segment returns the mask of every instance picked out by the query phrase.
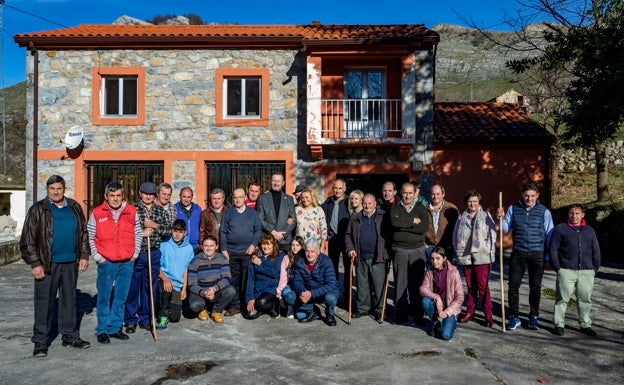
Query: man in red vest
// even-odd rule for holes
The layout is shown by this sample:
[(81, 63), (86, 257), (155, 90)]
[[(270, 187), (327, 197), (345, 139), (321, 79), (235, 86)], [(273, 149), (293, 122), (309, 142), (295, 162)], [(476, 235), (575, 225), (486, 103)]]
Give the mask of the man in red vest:
[[(100, 205), (94, 208), (87, 224), (91, 254), (97, 264), (98, 274), (96, 284), (98, 293), (97, 308), (97, 324), (95, 329), (98, 342), (106, 344), (110, 342), (110, 338), (125, 340), (130, 339), (122, 330), (124, 318), (124, 309), (134, 268), (134, 263), (140, 252), (142, 236), (142, 227), (135, 207), (123, 201), (124, 187), (119, 182), (109, 182), (105, 188), (104, 197), (105, 201)], [(110, 299), (114, 286), (114, 290), (112, 303)]]

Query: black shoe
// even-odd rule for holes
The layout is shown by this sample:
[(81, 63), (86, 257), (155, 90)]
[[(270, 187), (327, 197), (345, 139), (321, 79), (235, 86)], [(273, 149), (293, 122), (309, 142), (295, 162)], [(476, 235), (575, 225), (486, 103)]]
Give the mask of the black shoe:
[(254, 310), (254, 311), (246, 313), (245, 314), (243, 317), (248, 320), (253, 320), (259, 318), (261, 314), (256, 310)]
[(580, 329), (581, 333), (582, 333), (588, 336), (592, 337), (596, 337), (597, 335), (597, 333), (590, 327), (585, 327), (587, 328), (582, 328)]
[(301, 323), (308, 323), (318, 319), (319, 318), (315, 311), (311, 311), (313, 312), (308, 313), (306, 317), (299, 320), (298, 322)]
[(563, 336), (564, 334), (564, 328), (562, 327), (556, 327), (554, 331), (554, 334), (558, 336)]
[(269, 316), (274, 319), (276, 319), (280, 317), (280, 313), (277, 310), (273, 309), (269, 312)]
[(149, 324), (145, 324), (147, 325), (139, 325), (139, 329), (140, 328), (144, 330), (151, 331), (151, 325)]
[(111, 334), (108, 334), (108, 337), (117, 339), (122, 340), (129, 340), (129, 336), (127, 334), (123, 333), (121, 329), (116, 332)]
[(395, 324), (400, 325), (405, 323), (409, 320), (408, 319), (407, 315), (399, 314), (398, 313), (395, 317), (394, 322)]
[(125, 332), (128, 334), (133, 334), (136, 332), (137, 324), (126, 324), (125, 328)]
[(102, 334), (97, 334), (97, 340), (99, 343), (106, 344), (110, 343), (110, 339), (108, 334), (104, 333), (100, 333)]
[(78, 337), (74, 337), (69, 335), (66, 335), (62, 337), (62, 346), (70, 346), (75, 348), (84, 349), (89, 348), (91, 344), (87, 341), (83, 340)]
[(358, 318), (369, 315), (368, 314), (368, 312), (363, 312), (357, 311), (354, 313), (352, 313), (352, 318)]
[(48, 350), (47, 345), (48, 344), (42, 343), (36, 343), (33, 352), (33, 357), (47, 357)]
[(327, 315), (325, 319), (325, 323), (329, 326), (336, 326), (336, 321), (334, 315)]

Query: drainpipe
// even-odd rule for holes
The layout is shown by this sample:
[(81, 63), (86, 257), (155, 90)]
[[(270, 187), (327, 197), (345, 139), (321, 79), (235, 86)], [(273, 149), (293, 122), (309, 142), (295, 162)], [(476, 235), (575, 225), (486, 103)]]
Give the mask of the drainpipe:
[(31, 41), (29, 44), (29, 49), (34, 57), (33, 74), (33, 118), (32, 122), (33, 126), (33, 189), (33, 204), (37, 202), (37, 189), (38, 159), (37, 155), (38, 151), (38, 51)]

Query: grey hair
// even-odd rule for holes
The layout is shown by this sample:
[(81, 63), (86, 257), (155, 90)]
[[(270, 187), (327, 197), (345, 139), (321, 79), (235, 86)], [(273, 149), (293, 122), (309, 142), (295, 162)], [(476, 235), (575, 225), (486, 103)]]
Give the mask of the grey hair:
[(305, 243), (305, 249), (311, 249), (320, 250), (320, 241), (314, 238), (309, 238)]

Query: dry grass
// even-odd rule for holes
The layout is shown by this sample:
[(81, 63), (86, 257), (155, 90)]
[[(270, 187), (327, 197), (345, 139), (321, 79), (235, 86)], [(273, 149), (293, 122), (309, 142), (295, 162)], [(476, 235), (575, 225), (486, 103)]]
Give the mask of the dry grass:
[(573, 173), (559, 173), (560, 189), (560, 193), (553, 193), (552, 202), (552, 208), (555, 209), (566, 206), (573, 203), (578, 203), (582, 204), (588, 208), (602, 207), (609, 206), (614, 209), (619, 210), (624, 210), (624, 167), (611, 167), (609, 170), (609, 187), (610, 197), (607, 201), (600, 204), (596, 202), (596, 174), (591, 172)]

